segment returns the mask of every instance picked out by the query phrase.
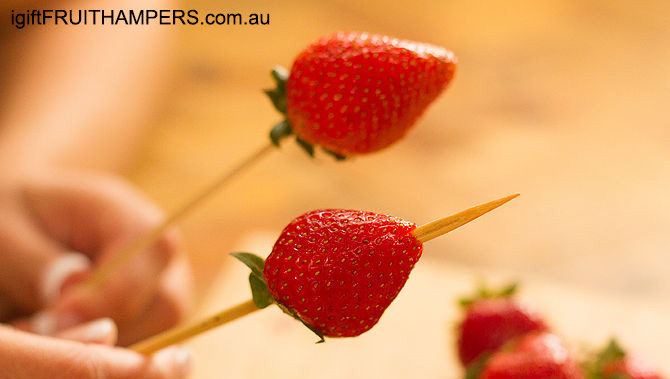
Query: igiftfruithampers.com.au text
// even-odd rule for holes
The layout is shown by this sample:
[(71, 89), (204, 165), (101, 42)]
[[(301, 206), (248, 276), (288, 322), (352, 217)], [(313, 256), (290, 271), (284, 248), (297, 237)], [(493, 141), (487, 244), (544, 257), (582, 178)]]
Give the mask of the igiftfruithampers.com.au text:
[(201, 14), (196, 10), (179, 10), (175, 9), (151, 10), (108, 10), (92, 9), (80, 10), (46, 9), (40, 10), (34, 9), (23, 12), (12, 10), (11, 21), (16, 28), (21, 29), (29, 25), (152, 25), (156, 24), (165, 25), (270, 25), (270, 13), (251, 13), (245, 16), (240, 13), (213, 13)]

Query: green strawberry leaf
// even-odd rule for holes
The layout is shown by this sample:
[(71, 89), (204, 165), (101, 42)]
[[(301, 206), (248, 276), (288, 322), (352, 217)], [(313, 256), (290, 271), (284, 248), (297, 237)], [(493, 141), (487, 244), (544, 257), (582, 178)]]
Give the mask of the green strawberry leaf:
[(607, 346), (593, 357), (592, 360), (584, 362), (582, 365), (584, 371), (587, 379), (630, 379), (627, 375), (621, 374), (610, 375), (606, 377), (603, 375), (603, 371), (607, 364), (617, 361), (626, 357), (626, 351), (613, 339), (611, 339)]
[(492, 354), (490, 353), (484, 353), (467, 367), (466, 372), (465, 379), (475, 379), (479, 377), (484, 370)]
[(249, 276), (249, 282), (252, 294), (253, 302), (260, 310), (274, 303), (276, 303), (283, 312), (298, 320), (310, 330), (320, 338), (316, 343), (321, 343), (325, 342), (324, 336), (319, 332), (299, 318), (296, 312), (280, 303), (275, 301), (270, 293), (266, 282), (263, 276), (263, 271), (265, 262), (264, 259), (254, 254), (245, 252), (237, 252), (229, 254), (240, 261), (250, 268), (251, 272)]
[(299, 317), (295, 311), (287, 307), (279, 302), (275, 302), (281, 310), (295, 319), (299, 321), (311, 331), (319, 337), (319, 340), (315, 343), (317, 344), (325, 342), (324, 335), (305, 322)]
[(275, 302), (270, 293), (266, 282), (263, 276), (264, 263), (265, 263), (264, 259), (252, 253), (240, 252), (232, 253), (230, 255), (242, 262), (251, 269), (251, 273), (249, 275), (249, 282), (254, 303), (259, 309), (262, 309)]
[(302, 320), (300, 319), (298, 319), (301, 323), (314, 333), (315, 335), (319, 337), (319, 340), (314, 343), (317, 344), (324, 343), (325, 341), (323, 334), (322, 334), (311, 326)]
[(332, 156), (338, 161), (342, 161), (347, 159), (347, 157), (334, 152), (325, 148), (322, 148), (325, 152)]
[(274, 303), (274, 300), (269, 291), (267, 284), (264, 280), (258, 278), (254, 273), (249, 273), (249, 281), (252, 293), (252, 297), (255, 305), (260, 309), (262, 309)]
[(229, 254), (243, 263), (251, 269), (253, 275), (254, 275), (264, 282), (263, 271), (265, 262), (264, 259), (252, 253), (242, 252), (229, 253)]
[(288, 74), (287, 70), (280, 66), (275, 66), (272, 71), (271, 74), (276, 83), (276, 87), (272, 89), (268, 89), (264, 90), (265, 94), (269, 97), (275, 108), (282, 114), (286, 114), (286, 82), (288, 79), (289, 74)]
[(296, 137), (296, 141), (300, 147), (312, 157), (314, 157), (314, 147), (310, 143), (305, 141), (298, 137)]
[(282, 120), (274, 126), (271, 130), (270, 134), (270, 138), (273, 144), (278, 147), (280, 146), (280, 141), (284, 138), (294, 134), (290, 125), (286, 120)]
[(473, 303), (479, 300), (485, 299), (502, 298), (506, 298), (514, 296), (518, 292), (519, 284), (515, 282), (508, 285), (504, 287), (499, 290), (492, 290), (484, 285), (480, 285), (475, 295), (470, 297), (466, 297), (459, 300), (459, 303), (462, 307), (467, 308)]
[(626, 356), (626, 352), (623, 349), (617, 342), (616, 340), (612, 339), (608, 344), (606, 348), (598, 354), (597, 359), (598, 362), (603, 365), (622, 359)]

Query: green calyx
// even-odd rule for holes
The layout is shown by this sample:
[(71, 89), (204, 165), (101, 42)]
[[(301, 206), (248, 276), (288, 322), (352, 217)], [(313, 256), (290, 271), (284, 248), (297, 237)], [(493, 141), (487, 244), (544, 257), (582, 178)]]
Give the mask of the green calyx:
[(275, 302), (270, 293), (266, 282), (263, 276), (264, 261), (263, 258), (251, 253), (240, 252), (229, 254), (234, 257), (251, 269), (251, 272), (249, 276), (249, 282), (254, 303), (259, 309), (265, 308)]
[[(286, 85), (289, 75), (288, 71), (284, 68), (280, 66), (275, 66), (271, 72), (271, 76), (274, 80), (276, 84), (275, 88), (263, 90), (269, 98), (277, 111), (283, 115), (284, 119), (275, 125), (270, 132), (270, 139), (275, 146), (279, 147), (282, 140), (294, 134), (293, 130), (286, 116), (287, 109)], [(312, 144), (296, 136), (296, 142), (310, 157), (314, 157), (315, 148)], [(346, 157), (331, 151), (327, 149), (323, 148), (324, 151), (339, 161), (347, 159)]]
[(480, 285), (476, 292), (473, 296), (460, 299), (459, 303), (462, 307), (466, 308), (473, 304), (474, 302), (485, 299), (508, 298), (514, 296), (517, 292), (519, 287), (518, 283), (512, 283), (498, 290), (492, 290), (484, 285)]
[(289, 75), (288, 71), (284, 68), (280, 66), (275, 66), (271, 72), (271, 76), (275, 81), (276, 87), (272, 89), (268, 89), (264, 90), (265, 94), (269, 97), (275, 107), (281, 114), (285, 115), (287, 107), (286, 102), (286, 85)]
[(480, 377), (492, 355), (491, 353), (484, 353), (467, 367), (465, 375), (465, 379), (476, 379)]
[(631, 379), (626, 375), (622, 374), (606, 375), (608, 376), (603, 375), (603, 371), (608, 364), (618, 361), (626, 357), (626, 352), (618, 343), (615, 339), (611, 339), (606, 347), (598, 353), (589, 361), (583, 363), (584, 370), (587, 379)]
[(245, 252), (237, 252), (229, 254), (251, 269), (249, 277), (249, 282), (252, 294), (253, 301), (257, 308), (262, 309), (274, 303), (285, 313), (299, 321), (320, 338), (316, 343), (321, 343), (325, 342), (324, 336), (319, 332), (299, 318), (296, 312), (277, 301), (271, 295), (266, 281), (263, 275), (263, 271), (265, 263), (264, 259), (254, 254)]

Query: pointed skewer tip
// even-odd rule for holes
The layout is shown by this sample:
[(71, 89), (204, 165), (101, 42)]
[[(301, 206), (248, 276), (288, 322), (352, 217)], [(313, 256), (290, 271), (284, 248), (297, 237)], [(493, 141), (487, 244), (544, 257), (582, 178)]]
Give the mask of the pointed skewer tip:
[(486, 203), (478, 205), (452, 215), (432, 222), (417, 228), (413, 231), (413, 235), (422, 243), (438, 237), (466, 224), (483, 215), (521, 195), (518, 193)]

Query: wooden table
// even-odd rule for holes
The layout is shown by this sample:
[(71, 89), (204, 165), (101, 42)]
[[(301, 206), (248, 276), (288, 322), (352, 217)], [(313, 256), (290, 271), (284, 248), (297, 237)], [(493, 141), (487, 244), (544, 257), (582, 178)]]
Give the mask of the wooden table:
[(361, 29), (436, 43), (452, 49), (461, 60), (456, 79), (403, 141), (380, 153), (339, 164), (322, 155), (311, 161), (291, 142), (243, 176), (183, 224), (196, 275), (201, 314), (243, 300), (248, 295), (243, 267), (229, 265), (227, 253), (240, 248), (266, 255), (274, 237), (288, 221), (304, 211), (322, 207), (358, 208), (388, 213), (423, 223), (472, 205), (518, 191), (522, 197), (483, 219), (431, 244), (407, 287), (373, 331), (359, 338), (313, 346), (313, 337), (275, 310), (265, 310), (193, 342), (199, 368), (195, 377), (266, 377), (270, 366), (275, 377), (403, 377), (455, 378), (452, 325), (457, 311), (453, 299), (471, 289), (479, 276), (523, 279), (527, 296), (538, 302), (562, 333), (576, 343), (601, 343), (612, 332), (668, 371), (670, 290), (670, 196), (667, 101), (670, 97), (669, 1), (584, 0), (463, 2), (365, 1), (345, 0), (318, 2), (304, 0), (286, 4), (267, 1), (212, 3), (197, 0), (182, 7), (207, 12), (271, 13), (271, 26), (180, 27), (175, 49), (180, 69), (154, 132), (128, 175), (156, 201), (169, 209), (227, 167), (266, 143), (268, 130), (279, 118), (259, 90), (272, 85), (268, 73), (273, 64), (290, 65), (293, 56), (314, 38), (338, 29)]

